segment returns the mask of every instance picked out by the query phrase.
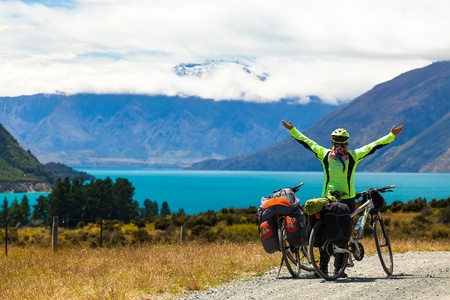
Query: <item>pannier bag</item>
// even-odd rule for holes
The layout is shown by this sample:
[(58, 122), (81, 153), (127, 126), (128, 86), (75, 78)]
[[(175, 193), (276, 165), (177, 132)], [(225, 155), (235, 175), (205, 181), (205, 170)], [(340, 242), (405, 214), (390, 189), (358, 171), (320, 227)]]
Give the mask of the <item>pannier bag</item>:
[(346, 241), (350, 238), (352, 231), (352, 221), (350, 215), (350, 209), (346, 204), (338, 202), (334, 202), (328, 204), (324, 206), (323, 210), (325, 226), (325, 233), (327, 237), (330, 242), (342, 241)]
[(273, 198), (275, 198), (282, 197), (286, 199), (294, 206), (299, 204), (299, 200), (296, 196), (294, 192), (291, 188), (285, 188), (274, 191), (270, 196), (266, 197), (270, 199)]
[(279, 250), (279, 246), (278, 231), (276, 227), (272, 218), (269, 219), (260, 223), (259, 228), (261, 241), (264, 249), (267, 253), (271, 254)]
[(307, 228), (305, 216), (299, 205), (299, 200), (291, 188), (285, 188), (273, 192), (270, 196), (262, 197), (261, 204), (258, 208), (259, 225), (259, 229), (262, 243), (264, 248), (267, 253), (273, 253), (279, 250), (278, 231), (275, 215), (288, 216), (292, 218), (291, 223), (294, 227), (289, 234), (290, 243), (295, 244), (300, 244), (307, 240)]
[(374, 208), (369, 212), (372, 213), (377, 213), (381, 211), (385, 206), (386, 203), (384, 197), (377, 191), (372, 191), (371, 194), (374, 206)]
[(333, 196), (327, 196), (329, 197), (311, 199), (306, 201), (305, 206), (305, 212), (309, 215), (313, 215), (320, 212), (324, 206), (332, 202), (336, 202), (338, 200)]
[(285, 221), (285, 227), (288, 241), (290, 245), (297, 246), (307, 246), (309, 237), (308, 234), (309, 233), (306, 216), (299, 206), (295, 213), (291, 216), (286, 216)]
[(286, 215), (292, 214), (294, 210), (294, 208), (290, 202), (286, 199), (282, 197), (279, 197), (275, 198), (269, 199), (262, 203), (258, 209), (258, 214), (261, 222), (262, 221), (263, 221), (273, 217), (277, 214), (285, 216)]
[(260, 222), (272, 217), (276, 214), (284, 215), (288, 215), (293, 212), (295, 207), (299, 206), (300, 201), (295, 195), (294, 191), (290, 188), (285, 188), (274, 191), (271, 195), (266, 197), (262, 197), (261, 204), (258, 208), (258, 215), (260, 219)]

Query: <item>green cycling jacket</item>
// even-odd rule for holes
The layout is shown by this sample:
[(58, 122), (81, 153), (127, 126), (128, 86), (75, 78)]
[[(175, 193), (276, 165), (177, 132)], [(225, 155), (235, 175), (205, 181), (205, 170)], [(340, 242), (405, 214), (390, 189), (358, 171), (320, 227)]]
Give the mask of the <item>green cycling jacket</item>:
[(344, 170), (341, 161), (330, 158), (331, 149), (324, 148), (305, 136), (294, 127), (290, 131), (290, 135), (308, 150), (312, 151), (317, 158), (322, 162), (324, 171), (324, 181), (322, 197), (328, 196), (329, 192), (334, 190), (347, 193), (347, 195), (341, 198), (346, 199), (355, 197), (354, 178), (355, 169), (358, 163), (366, 157), (395, 140), (395, 135), (391, 133), (373, 142), (358, 149), (352, 150), (348, 150), (349, 155), (349, 159), (344, 161), (345, 167)]

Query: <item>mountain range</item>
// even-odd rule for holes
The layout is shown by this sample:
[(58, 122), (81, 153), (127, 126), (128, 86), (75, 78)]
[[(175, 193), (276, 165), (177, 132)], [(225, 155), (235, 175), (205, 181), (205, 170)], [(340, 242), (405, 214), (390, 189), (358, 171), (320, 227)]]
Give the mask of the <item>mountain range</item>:
[(236, 68), (248, 74), (252, 77), (260, 81), (265, 81), (269, 77), (268, 73), (256, 71), (253, 67), (246, 63), (237, 59), (235, 60), (208, 60), (201, 64), (195, 63), (188, 64), (184, 63), (179, 64), (172, 69), (179, 77), (190, 76), (198, 77), (202, 78), (210, 76), (216, 71), (225, 68)]
[[(306, 127), (293, 120), (283, 116), (286, 121), (290, 121), (307, 136), (321, 145), (331, 148), (330, 134), (336, 128), (345, 128), (350, 134), (349, 148), (358, 148), (389, 133), (393, 125), (404, 124), (404, 130), (391, 144), (379, 150), (358, 165), (358, 169), (364, 171), (387, 172), (450, 172), (450, 61), (434, 63), (426, 67), (407, 72), (389, 81), (380, 84), (342, 107), (336, 109), (318, 120), (311, 127)], [(223, 160), (211, 159), (191, 165), (190, 169), (249, 170), (273, 170), (320, 171), (323, 167), (312, 154), (289, 136), (289, 132), (285, 130), (284, 134), (286, 138), (277, 143), (266, 148), (252, 153), (234, 156)]]
[[(436, 62), (426, 67), (407, 72), (389, 81), (382, 83), (343, 106), (328, 105), (311, 96), (305, 105), (297, 99), (289, 99), (268, 103), (252, 103), (241, 101), (217, 101), (194, 98), (159, 96), (114, 94), (38, 95), (0, 98), (0, 122), (24, 150), (26, 160), (36, 159), (45, 163), (51, 162), (62, 163), (74, 167), (184, 167), (193, 169), (240, 170), (292, 170), (321, 171), (321, 164), (306, 150), (289, 136), (289, 132), (281, 125), (281, 119), (291, 122), (307, 136), (324, 146), (331, 147), (330, 134), (335, 128), (342, 127), (347, 129), (351, 136), (349, 147), (354, 148), (360, 147), (388, 133), (393, 125), (404, 124), (404, 131), (390, 145), (381, 149), (358, 165), (361, 171), (430, 172), (450, 172), (450, 117), (450, 62)], [(194, 65), (180, 65), (179, 71), (191, 72)], [(20, 171), (10, 173), (23, 176), (26, 172)], [(2, 171), (8, 173), (2, 164)], [(58, 168), (63, 173), (68, 174), (65, 170)]]
[(337, 107), (322, 103), (319, 99), (311, 97), (309, 103), (303, 104), (295, 99), (290, 99), (268, 103), (252, 103), (241, 101), (217, 101), (194, 98), (136, 95), (116, 95), (78, 94), (74, 95), (56, 94), (50, 95), (40, 94), (38, 95), (0, 98), (0, 122), (19, 142), (23, 148), (28, 149), (43, 163), (56, 162), (75, 167), (181, 167), (210, 158), (224, 158), (243, 153), (248, 153), (268, 147), (284, 138), (284, 129), (279, 122), (281, 117), (292, 119), (306, 128), (319, 118), (333, 110)]

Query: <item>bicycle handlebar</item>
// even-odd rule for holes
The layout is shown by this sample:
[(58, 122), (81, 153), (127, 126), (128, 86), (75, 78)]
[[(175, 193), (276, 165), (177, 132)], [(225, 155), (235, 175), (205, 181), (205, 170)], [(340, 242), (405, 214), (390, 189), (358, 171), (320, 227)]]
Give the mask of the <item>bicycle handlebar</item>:
[[(287, 187), (283, 189), (286, 189), (291, 189), (295, 194), (299, 189), (300, 187), (304, 185), (304, 184), (302, 181), (301, 183), (294, 187)], [(281, 190), (283, 190), (281, 189), (277, 189), (279, 190), (276, 190), (272, 193), (275, 193)]]
[(356, 192), (355, 199), (357, 199), (362, 196), (366, 194), (368, 194), (373, 191), (377, 191), (383, 193), (389, 191), (391, 189), (396, 187), (396, 185), (392, 185), (381, 188), (373, 188), (357, 193)]
[(296, 186), (292, 188), (295, 194), (299, 189), (300, 187), (304, 185), (304, 182), (302, 182)]

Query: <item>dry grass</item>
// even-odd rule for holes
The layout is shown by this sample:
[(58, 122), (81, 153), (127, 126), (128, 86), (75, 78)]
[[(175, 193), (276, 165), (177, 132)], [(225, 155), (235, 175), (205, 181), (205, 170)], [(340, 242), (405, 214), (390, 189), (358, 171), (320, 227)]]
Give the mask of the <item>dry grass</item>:
[[(391, 245), (393, 253), (402, 253), (416, 251), (450, 251), (450, 246), (449, 239), (430, 239), (410, 238), (391, 238)], [(371, 255), (376, 254), (376, 248), (373, 236), (369, 236), (361, 240), (366, 255)]]
[[(269, 255), (264, 252), (259, 242), (243, 244), (220, 243), (204, 244), (190, 243), (182, 244), (151, 245), (140, 247), (122, 247), (93, 249), (80, 247), (60, 249), (55, 254), (45, 248), (35, 246), (24, 248), (11, 246), (8, 250), (8, 257), (0, 257), (0, 268), (2, 272), (0, 276), (0, 299), (153, 299), (159, 297), (169, 297), (179, 293), (202, 289), (220, 284), (233, 279), (257, 275), (274, 266), (278, 266), (281, 253)], [(450, 251), (448, 240), (395, 239), (391, 241), (395, 252), (419, 251)], [(368, 237), (362, 240), (367, 255), (372, 255), (376, 253), (373, 237)]]
[(119, 247), (107, 249), (61, 249), (55, 253), (39, 247), (26, 248), (8, 247), (8, 257), (0, 257), (0, 285), (0, 299), (151, 299), (158, 295), (169, 295), (182, 292), (202, 289), (219, 284), (225, 281), (251, 274), (258, 274), (279, 263), (279, 255), (267, 255), (259, 243), (241, 244), (211, 244), (205, 245), (190, 243), (182, 245), (151, 245), (143, 247)]
[[(19, 241), (31, 242), (26, 246), (8, 245), (8, 257), (0, 250), (0, 299), (144, 299), (167, 298), (180, 293), (203, 289), (238, 278), (246, 278), (260, 274), (272, 267), (278, 266), (282, 253), (266, 254), (259, 240), (247, 243), (205, 243), (165, 244), (160, 243), (146, 244), (141, 247), (128, 245), (109, 248), (91, 248), (85, 244), (73, 245), (67, 238), (77, 230), (65, 231), (61, 235), (60, 249), (55, 253), (51, 252), (49, 230), (28, 228), (18, 232)], [(427, 217), (428, 221), (424, 223), (415, 220), (419, 213), (386, 214), (382, 215), (386, 222), (392, 246), (394, 252), (423, 251), (450, 251), (450, 238), (448, 225), (437, 223), (437, 217)], [(373, 236), (369, 227), (362, 242), (366, 255), (377, 255)], [(258, 230), (256, 224), (245, 224), (238, 226), (230, 226), (227, 230), (234, 235), (242, 231)], [(125, 226), (122, 230), (126, 233), (135, 229)], [(440, 235), (432, 234), (439, 231)]]

